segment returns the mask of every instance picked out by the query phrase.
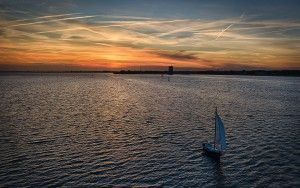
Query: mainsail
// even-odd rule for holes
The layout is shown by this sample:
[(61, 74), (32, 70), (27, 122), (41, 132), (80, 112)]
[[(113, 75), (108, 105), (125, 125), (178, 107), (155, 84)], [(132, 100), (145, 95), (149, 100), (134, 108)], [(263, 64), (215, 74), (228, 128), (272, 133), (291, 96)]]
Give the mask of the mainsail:
[(216, 110), (215, 117), (215, 147), (216, 149), (220, 149), (220, 151), (225, 151), (226, 149), (226, 145), (227, 145), (226, 143), (225, 128), (221, 118), (220, 117), (217, 112)]

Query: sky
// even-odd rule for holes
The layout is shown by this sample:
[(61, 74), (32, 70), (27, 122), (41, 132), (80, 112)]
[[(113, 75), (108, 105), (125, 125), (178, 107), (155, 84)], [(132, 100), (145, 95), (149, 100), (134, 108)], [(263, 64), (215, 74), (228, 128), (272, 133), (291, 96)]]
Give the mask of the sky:
[(277, 70), (281, 69), (300, 70), (300, 1), (296, 0), (215, 0), (75, 0), (0, 0), (0, 70), (62, 71), (67, 70), (159, 70), (171, 65), (177, 70)]

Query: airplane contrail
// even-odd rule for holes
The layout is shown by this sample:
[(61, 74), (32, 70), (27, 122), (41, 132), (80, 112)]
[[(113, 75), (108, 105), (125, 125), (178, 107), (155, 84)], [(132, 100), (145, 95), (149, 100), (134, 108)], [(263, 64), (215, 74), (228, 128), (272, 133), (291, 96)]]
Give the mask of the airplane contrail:
[(146, 20), (152, 20), (152, 18), (147, 17), (143, 17), (129, 16), (124, 16), (120, 15), (122, 16), (114, 15), (98, 15), (102, 17), (113, 18), (127, 19), (131, 19)]
[(214, 39), (217, 40), (220, 36), (221, 38), (222, 34), (232, 26), (235, 24), (231, 24), (224, 29), (222, 29), (222, 31), (218, 33), (217, 37)]
[[(99, 13), (98, 15), (84, 16), (73, 17), (63, 18), (38, 21), (33, 22), (16, 24), (7, 26), (8, 27), (12, 27), (29, 25), (40, 24), (44, 23), (62, 21), (67, 20), (71, 20), (87, 18), (98, 17), (105, 17), (114, 18), (131, 19), (136, 19), (151, 20), (152, 18), (141, 17), (123, 16), (102, 15), (100, 15)], [(65, 14), (55, 15), (43, 16), (30, 19), (25, 19), (13, 21), (13, 22), (30, 21), (42, 19), (53, 18), (61, 17), (65, 16), (69, 16), (81, 14), (83, 13), (73, 13), (71, 14)]]
[(46, 23), (55, 22), (69, 20), (74, 20), (78, 19), (91, 18), (98, 16), (96, 15), (92, 15), (90, 16), (85, 16), (73, 17), (63, 18), (50, 20), (40, 21), (32, 22), (28, 23), (24, 23), (12, 25), (11, 25), (6, 28), (13, 27), (21, 26), (32, 25)]
[(242, 20), (245, 16), (245, 11), (239, 18), (241, 19), (239, 20), (235, 23), (233, 23), (228, 26), (224, 29), (222, 29), (222, 31), (218, 33), (217, 37), (214, 39), (216, 40), (222, 36), (226, 30), (227, 30), (234, 25), (242, 21)]
[(55, 32), (68, 31), (80, 30), (84, 28), (80, 27), (74, 27), (76, 28), (72, 28), (60, 29), (46, 31), (36, 32), (34, 33), (38, 34), (51, 33)]
[(50, 15), (37, 17), (28, 19), (21, 19), (12, 21), (11, 23), (16, 22), (30, 21), (41, 19), (53, 18), (60, 17), (69, 16), (81, 14), (83, 13), (69, 13), (71, 14), (66, 14)]

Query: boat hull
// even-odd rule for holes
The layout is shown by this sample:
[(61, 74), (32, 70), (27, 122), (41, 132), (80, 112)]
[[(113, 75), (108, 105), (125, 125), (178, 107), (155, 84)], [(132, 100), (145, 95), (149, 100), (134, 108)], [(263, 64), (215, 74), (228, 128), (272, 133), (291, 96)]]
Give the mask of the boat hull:
[(211, 144), (207, 143), (203, 143), (203, 150), (205, 154), (211, 157), (216, 158), (220, 158), (222, 156), (222, 152), (215, 149), (214, 148)]

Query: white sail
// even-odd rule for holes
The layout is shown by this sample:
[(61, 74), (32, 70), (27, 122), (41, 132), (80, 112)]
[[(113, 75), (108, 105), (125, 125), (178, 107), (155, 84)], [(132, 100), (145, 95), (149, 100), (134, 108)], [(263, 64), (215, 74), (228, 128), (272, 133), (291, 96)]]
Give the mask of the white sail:
[(225, 128), (221, 118), (220, 117), (217, 113), (216, 111), (215, 124), (216, 122), (215, 139), (215, 147), (221, 150), (221, 151), (225, 151), (226, 149), (227, 144), (226, 143), (226, 137)]
[(220, 132), (219, 128), (220, 128), (217, 122), (217, 118), (218, 116), (217, 111), (216, 109), (215, 116), (215, 137), (214, 146), (217, 150), (219, 148), (220, 144)]

